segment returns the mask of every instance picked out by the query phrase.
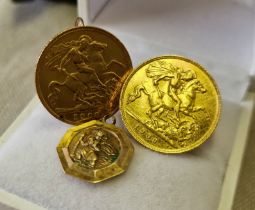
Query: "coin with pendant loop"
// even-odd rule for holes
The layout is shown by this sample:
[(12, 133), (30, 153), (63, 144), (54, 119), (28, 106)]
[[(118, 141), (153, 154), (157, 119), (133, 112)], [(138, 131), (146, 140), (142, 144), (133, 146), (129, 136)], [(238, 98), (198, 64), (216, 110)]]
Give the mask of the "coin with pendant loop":
[(112, 34), (102, 29), (90, 26), (84, 26), (83, 20), (79, 18), (76, 21), (76, 27), (72, 28), (61, 33), (50, 41), (43, 51), (39, 59), (36, 71), (36, 89), (39, 97), (42, 103), (49, 112), (58, 119), (67, 123), (76, 125), (93, 120), (99, 120), (106, 116), (112, 116), (118, 109), (120, 92), (124, 81), (132, 69), (132, 65), (130, 57), (124, 45)]

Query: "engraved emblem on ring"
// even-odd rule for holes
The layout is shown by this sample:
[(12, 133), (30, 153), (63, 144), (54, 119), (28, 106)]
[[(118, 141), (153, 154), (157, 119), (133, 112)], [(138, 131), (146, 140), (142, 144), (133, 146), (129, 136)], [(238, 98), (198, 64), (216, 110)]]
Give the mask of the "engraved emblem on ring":
[(73, 161), (78, 163), (82, 166), (86, 168), (90, 168), (95, 169), (101, 168), (111, 164), (116, 160), (119, 154), (120, 147), (117, 139), (112, 135), (106, 131), (102, 129), (94, 128), (89, 129), (85, 129), (80, 132), (74, 138), (70, 144), (69, 147), (70, 156)]

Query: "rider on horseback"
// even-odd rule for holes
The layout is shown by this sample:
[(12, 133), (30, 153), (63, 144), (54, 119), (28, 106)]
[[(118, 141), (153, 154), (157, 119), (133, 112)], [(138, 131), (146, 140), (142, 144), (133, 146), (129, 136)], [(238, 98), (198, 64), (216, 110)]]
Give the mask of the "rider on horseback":
[(175, 67), (174, 65), (170, 63), (168, 68), (165, 63), (159, 63), (159, 65), (160, 66), (150, 65), (146, 71), (146, 73), (148, 77), (153, 79), (153, 83), (154, 85), (157, 89), (159, 93), (159, 95), (163, 95), (159, 89), (158, 84), (160, 80), (169, 81), (168, 93), (171, 97), (176, 103), (175, 107), (174, 105), (174, 110), (177, 118), (179, 118), (179, 111), (181, 103), (181, 101), (178, 95), (179, 90), (182, 88), (183, 84), (184, 83), (191, 80), (196, 78), (196, 75), (194, 71), (189, 69), (188, 70), (180, 69), (179, 67)]

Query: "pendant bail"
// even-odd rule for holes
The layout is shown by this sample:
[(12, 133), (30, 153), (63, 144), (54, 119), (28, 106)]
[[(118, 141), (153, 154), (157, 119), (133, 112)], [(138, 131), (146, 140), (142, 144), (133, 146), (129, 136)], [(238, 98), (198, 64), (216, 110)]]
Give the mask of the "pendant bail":
[(116, 123), (116, 117), (114, 116), (112, 116), (109, 118), (107, 115), (103, 117), (102, 121), (103, 123), (107, 123), (107, 119), (110, 119), (111, 119), (112, 123), (111, 124), (115, 125)]
[(81, 27), (85, 26), (83, 18), (79, 17), (77, 17), (75, 21), (75, 27)]

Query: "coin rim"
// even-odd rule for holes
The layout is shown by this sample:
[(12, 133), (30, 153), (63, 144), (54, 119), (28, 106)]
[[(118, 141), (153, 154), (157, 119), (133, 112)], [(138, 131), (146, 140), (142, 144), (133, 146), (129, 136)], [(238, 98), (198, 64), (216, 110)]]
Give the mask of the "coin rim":
[[(148, 148), (154, 151), (167, 154), (171, 154), (182, 153), (190, 151), (198, 147), (206, 141), (213, 133), (217, 126), (219, 122), (221, 112), (222, 104), (221, 96), (219, 90), (219, 89), (214, 78), (210, 75), (206, 69), (196, 62), (192, 60), (179, 55), (165, 55), (161, 56), (155, 57), (146, 61), (141, 64), (136, 68), (133, 70), (124, 83), (121, 93), (120, 98), (120, 104), (119, 106), (122, 120), (127, 129), (134, 138), (134, 139), (147, 148)], [(216, 91), (217, 95), (218, 106), (216, 115), (215, 119), (205, 135), (202, 136), (196, 143), (192, 144), (192, 147), (181, 148), (177, 149), (165, 149), (157, 147), (152, 145), (135, 133), (131, 127), (127, 122), (126, 115), (124, 108), (125, 107), (124, 102), (124, 96), (126, 88), (130, 80), (136, 72), (138, 72), (141, 68), (150, 63), (162, 59), (179, 59), (183, 61), (185, 61), (194, 65), (197, 67), (206, 74), (212, 83)]]
[[(54, 36), (45, 46), (41, 52), (38, 61), (36, 65), (35, 80), (36, 91), (39, 98), (43, 105), (49, 113), (59, 120), (66, 123), (73, 125), (77, 125), (88, 122), (91, 120), (95, 120), (94, 118), (89, 120), (76, 123), (69, 120), (62, 119), (48, 104), (46, 100), (44, 99), (40, 85), (39, 78), (39, 69), (44, 69), (39, 67), (39, 63), (41, 63), (42, 56), (45, 51), (49, 46), (52, 43), (57, 39), (59, 39), (67, 33), (77, 30), (89, 30), (98, 32), (110, 37), (112, 39), (118, 43), (122, 47), (122, 51), (126, 54), (127, 59), (127, 63), (129, 63), (129, 67), (126, 71), (133, 69), (132, 65), (132, 61), (127, 49), (121, 41), (115, 36), (111, 33), (103, 29), (92, 26), (80, 26), (78, 27), (73, 27), (66, 30)], [(108, 118), (112, 116), (119, 110), (119, 106), (118, 106), (111, 112), (104, 115), (108, 117)], [(101, 119), (96, 119), (99, 120)]]

